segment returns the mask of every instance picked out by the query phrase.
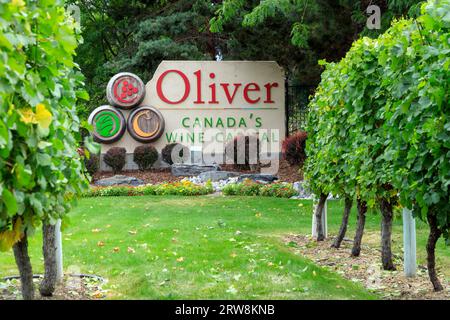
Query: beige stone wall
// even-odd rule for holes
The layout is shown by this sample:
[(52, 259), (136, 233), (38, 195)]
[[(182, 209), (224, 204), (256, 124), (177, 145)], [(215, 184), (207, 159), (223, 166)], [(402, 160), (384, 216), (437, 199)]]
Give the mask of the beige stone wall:
[[(281, 142), (285, 135), (285, 115), (284, 110), (285, 102), (284, 71), (276, 62), (262, 61), (224, 61), (220, 62), (212, 61), (163, 61), (159, 66), (153, 77), (146, 85), (146, 96), (141, 105), (149, 105), (159, 109), (165, 120), (165, 131), (159, 139), (152, 143), (159, 151), (168, 143), (167, 136), (172, 132), (180, 131), (184, 117), (190, 117), (189, 121), (185, 120), (186, 124), (193, 124), (197, 116), (203, 123), (205, 118), (212, 118), (215, 123), (219, 117), (224, 120), (231, 116), (237, 119), (244, 118), (247, 124), (247, 129), (257, 129), (264, 133), (264, 129), (268, 130), (268, 137), (278, 136), (271, 151), (275, 153), (279, 152)], [(191, 86), (189, 95), (184, 102), (177, 104), (168, 104), (159, 98), (156, 90), (158, 77), (166, 71), (171, 69), (181, 70), (188, 78)], [(183, 96), (185, 88), (182, 78), (177, 73), (169, 73), (162, 83), (162, 88), (167, 98), (172, 101), (178, 100)], [(132, 153), (135, 147), (143, 144), (136, 141), (126, 132), (120, 141), (107, 145), (102, 145), (102, 153), (115, 146), (125, 147), (128, 153)], [(248, 92), (251, 99), (261, 98), (258, 103), (252, 104), (246, 102), (243, 96), (243, 91), (246, 83), (257, 83), (260, 87), (260, 92)], [(243, 83), (237, 90), (232, 104), (228, 103), (227, 97), (220, 83), (230, 83), (229, 90), (231, 94), (234, 90), (233, 83)], [(193, 73), (201, 69), (202, 79), (201, 87), (204, 104), (195, 104), (194, 102), (197, 98), (197, 78)], [(272, 100), (276, 103), (265, 103), (266, 95), (265, 83), (278, 83), (278, 87), (271, 89)], [(216, 93), (219, 104), (209, 104), (211, 93), (209, 87), (212, 83), (216, 83)], [(183, 134), (195, 133), (196, 140), (195, 145), (201, 145), (198, 138), (202, 129), (198, 128), (181, 129)], [(220, 142), (214, 143), (204, 143), (202, 147), (205, 152), (212, 149), (220, 150), (222, 146)], [(223, 136), (218, 132), (227, 133), (227, 129), (217, 128), (214, 132), (218, 138)], [(256, 128), (256, 117), (261, 117), (261, 128)], [(121, 110), (127, 120), (130, 111)], [(181, 142), (186, 145), (192, 145), (191, 140)], [(216, 75), (214, 79), (210, 79), (211, 72)], [(270, 131), (276, 129), (277, 133)]]

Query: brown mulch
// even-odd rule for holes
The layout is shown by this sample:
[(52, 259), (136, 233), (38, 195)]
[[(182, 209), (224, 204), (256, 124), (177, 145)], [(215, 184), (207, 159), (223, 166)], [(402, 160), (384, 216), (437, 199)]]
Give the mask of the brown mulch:
[[(123, 171), (119, 174), (123, 175), (130, 176), (143, 180), (146, 183), (156, 184), (164, 182), (174, 182), (179, 181), (183, 179), (183, 177), (177, 177), (172, 175), (170, 169), (152, 169), (144, 171), (135, 170), (129, 171)], [(96, 180), (107, 178), (115, 175), (111, 172), (97, 172), (93, 178), (93, 182), (98, 181)]]
[[(103, 281), (93, 278), (65, 276), (62, 282), (56, 286), (53, 296), (49, 297), (45, 297), (41, 296), (38, 289), (41, 279), (37, 278), (33, 279), (35, 287), (35, 300), (100, 300), (106, 298), (106, 290), (102, 289)], [(18, 300), (22, 299), (20, 284), (20, 280), (16, 279), (8, 280), (4, 280), (0, 279), (0, 300)]]
[(344, 241), (339, 249), (331, 248), (334, 237), (328, 237), (324, 242), (317, 242), (311, 236), (295, 235), (291, 234), (284, 237), (284, 241), (289, 245), (295, 253), (306, 257), (315, 263), (341, 275), (345, 278), (354, 282), (360, 283), (369, 290), (388, 300), (400, 299), (405, 300), (419, 299), (430, 300), (450, 300), (450, 285), (442, 274), (438, 274), (444, 287), (444, 291), (435, 293), (428, 277), (427, 267), (418, 265), (417, 276), (412, 278), (406, 278), (403, 273), (402, 257), (395, 256), (394, 263), (397, 267), (397, 271), (386, 271), (382, 270), (380, 258), (381, 253), (378, 249), (365, 245), (362, 248), (360, 257), (351, 257), (350, 253), (353, 243), (351, 240)]
[[(146, 183), (156, 184), (164, 182), (174, 182), (182, 180), (185, 177), (176, 177), (171, 174), (170, 168), (164, 168), (162, 169), (150, 169), (145, 171), (133, 170), (121, 171), (121, 175), (131, 176), (142, 180)], [(294, 182), (303, 180), (303, 176), (299, 173), (298, 166), (291, 166), (286, 160), (281, 160), (278, 175), (280, 181), (293, 183)], [(244, 174), (251, 173), (256, 173), (260, 171), (256, 170), (240, 170), (231, 165), (224, 164), (220, 166), (222, 171), (236, 171)], [(113, 172), (102, 171), (94, 174), (93, 181), (94, 182), (98, 180), (114, 176)]]
[(299, 172), (299, 166), (297, 165), (293, 166), (288, 163), (287, 161), (283, 160), (280, 161), (280, 166), (278, 174), (280, 181), (294, 183), (292, 182), (302, 181), (303, 179), (303, 174)]

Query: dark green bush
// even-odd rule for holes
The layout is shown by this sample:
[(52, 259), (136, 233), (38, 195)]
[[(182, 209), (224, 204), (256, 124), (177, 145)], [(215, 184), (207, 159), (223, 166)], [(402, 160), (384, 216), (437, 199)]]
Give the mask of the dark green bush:
[(87, 171), (91, 177), (99, 170), (100, 164), (100, 159), (98, 155), (94, 154), (90, 154), (89, 159), (88, 157), (84, 157), (84, 163)]
[[(251, 165), (259, 165), (260, 141), (257, 137), (253, 136), (245, 136), (241, 135), (235, 137), (232, 141), (228, 142), (225, 148), (225, 152), (227, 159), (232, 157), (233, 163), (235, 168), (239, 170), (249, 170)], [(241, 144), (245, 146), (244, 150), (239, 149), (238, 146)], [(244, 154), (238, 154), (241, 150)]]
[(107, 151), (103, 159), (106, 164), (111, 167), (114, 173), (115, 174), (120, 172), (123, 168), (126, 162), (126, 150), (125, 148), (117, 147), (113, 147)]
[(158, 151), (153, 146), (149, 145), (143, 145), (135, 148), (133, 156), (133, 161), (138, 165), (139, 169), (139, 170), (143, 171), (149, 168), (155, 163), (158, 158)]
[(306, 145), (307, 133), (302, 131), (298, 131), (284, 140), (282, 146), (283, 154), (284, 158), (289, 164), (294, 165), (302, 165), (306, 158), (306, 151), (305, 153)]
[(189, 148), (181, 144), (177, 143), (169, 143), (171, 144), (167, 144), (161, 151), (162, 155), (162, 159), (169, 164), (172, 165), (174, 162), (172, 158), (172, 153), (175, 147), (179, 150), (178, 153), (179, 158), (182, 159), (182, 162), (185, 162), (190, 156)]

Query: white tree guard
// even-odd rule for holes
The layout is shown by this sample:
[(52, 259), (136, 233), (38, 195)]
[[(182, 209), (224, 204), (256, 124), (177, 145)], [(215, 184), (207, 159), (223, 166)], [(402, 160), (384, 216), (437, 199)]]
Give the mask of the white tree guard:
[(61, 223), (61, 219), (58, 219), (55, 226), (55, 235), (56, 249), (56, 253), (57, 277), (57, 281), (61, 281), (63, 277), (63, 261), (62, 244)]
[[(324, 228), (323, 232), (325, 237), (326, 238), (328, 234), (327, 233), (328, 230), (327, 225), (327, 206), (328, 200), (326, 200), (324, 206), (322, 213), (322, 227)], [(317, 237), (317, 225), (315, 216), (315, 212), (317, 205), (317, 203), (315, 203), (313, 207), (312, 227), (312, 237)]]
[(410, 210), (403, 208), (403, 230), (404, 252), (404, 272), (406, 277), (414, 277), (416, 274), (417, 263), (416, 258), (416, 230), (415, 221)]

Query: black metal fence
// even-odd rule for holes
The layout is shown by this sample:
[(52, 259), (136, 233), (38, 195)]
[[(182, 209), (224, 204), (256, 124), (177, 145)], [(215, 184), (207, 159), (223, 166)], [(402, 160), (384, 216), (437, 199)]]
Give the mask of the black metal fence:
[(292, 86), (286, 85), (285, 110), (286, 118), (286, 135), (291, 134), (299, 130), (304, 130), (306, 122), (308, 110), (308, 104), (310, 96), (313, 94), (315, 87), (313, 86)]

